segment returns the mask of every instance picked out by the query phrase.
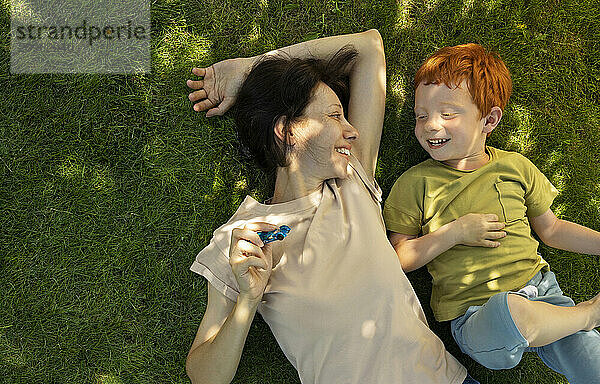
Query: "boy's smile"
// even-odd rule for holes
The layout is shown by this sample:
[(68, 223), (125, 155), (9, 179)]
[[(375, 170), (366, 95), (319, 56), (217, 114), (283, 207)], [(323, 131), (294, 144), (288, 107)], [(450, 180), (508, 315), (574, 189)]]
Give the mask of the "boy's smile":
[(429, 139), (431, 140), (427, 140), (427, 142), (430, 148), (435, 149), (437, 149), (442, 147), (451, 139)]
[(494, 129), (501, 117), (501, 110), (495, 106), (488, 116), (482, 118), (478, 107), (474, 104), (466, 83), (462, 82), (459, 86), (450, 88), (443, 84), (426, 84), (422, 83), (417, 87), (415, 95), (415, 115), (416, 119), (415, 134), (421, 145), (430, 155), (434, 159), (461, 170), (472, 170), (483, 166), (489, 159), (485, 151), (485, 142), (488, 132)]

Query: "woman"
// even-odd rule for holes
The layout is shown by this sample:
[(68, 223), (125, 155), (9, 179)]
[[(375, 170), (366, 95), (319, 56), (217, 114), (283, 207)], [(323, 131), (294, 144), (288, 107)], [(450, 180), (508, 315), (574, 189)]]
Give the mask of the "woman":
[[(380, 208), (381, 192), (373, 177), (383, 122), (385, 99), (385, 61), (381, 37), (375, 29), (361, 33), (318, 39), (284, 48), (276, 52), (290, 58), (276, 58), (272, 55), (223, 61), (205, 69), (193, 69), (194, 74), (205, 77), (199, 81), (188, 80), (195, 111), (208, 110), (207, 116), (221, 115), (236, 102), (236, 123), (241, 140), (262, 167), (275, 170), (274, 196), (264, 205), (247, 196), (230, 221), (216, 230), (210, 244), (199, 253), (191, 268), (208, 279), (208, 305), (189, 353), (186, 368), (192, 382), (229, 383), (234, 376), (252, 319), (258, 310), (270, 327), (284, 353), (298, 371), (302, 383), (463, 383), (467, 371), (445, 350), (441, 341), (429, 330), (421, 307), (386, 236)], [(264, 244), (256, 232), (273, 230), (284, 224), (293, 228), (283, 241)], [(349, 79), (349, 93), (343, 82), (346, 75)], [(341, 49), (350, 43), (355, 50)]]

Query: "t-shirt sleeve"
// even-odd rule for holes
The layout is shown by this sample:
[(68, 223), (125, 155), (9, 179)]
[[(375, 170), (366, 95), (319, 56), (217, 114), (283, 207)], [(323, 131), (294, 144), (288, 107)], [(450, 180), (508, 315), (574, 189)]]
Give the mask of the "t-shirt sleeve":
[(190, 270), (201, 275), (207, 279), (210, 284), (227, 297), (235, 302), (239, 293), (239, 288), (230, 265), (228, 255), (228, 250), (221, 249), (218, 245), (217, 237), (225, 234), (215, 232), (215, 236), (205, 248), (200, 251), (190, 268)]
[(524, 196), (527, 209), (526, 214), (530, 217), (536, 217), (546, 212), (551, 206), (554, 200), (558, 194), (558, 190), (554, 186), (542, 172), (527, 158), (523, 157), (525, 162), (527, 182), (527, 189)]
[(379, 204), (381, 204), (382, 200), (382, 191), (379, 185), (375, 179), (367, 176), (367, 174), (363, 167), (358, 158), (351, 153), (350, 158), (350, 165), (356, 172), (360, 179), (364, 184), (367, 188), (371, 194), (373, 200)]
[(421, 232), (422, 224), (422, 213), (418, 203), (418, 183), (406, 174), (402, 174), (397, 180), (391, 190), (389, 195), (384, 204), (383, 214), (386, 227), (389, 230), (398, 233), (417, 236)]

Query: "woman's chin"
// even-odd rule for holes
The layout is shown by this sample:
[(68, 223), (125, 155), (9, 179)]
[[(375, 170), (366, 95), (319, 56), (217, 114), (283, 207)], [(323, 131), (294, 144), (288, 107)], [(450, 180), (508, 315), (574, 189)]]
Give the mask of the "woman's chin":
[(332, 172), (331, 177), (327, 178), (338, 178), (343, 179), (348, 176), (348, 169), (349, 159), (345, 155), (343, 160), (338, 154), (332, 161), (333, 166), (331, 170)]
[(335, 171), (335, 176), (331, 177), (333, 178), (336, 178), (343, 179), (347, 178), (348, 174), (348, 163), (344, 164), (336, 164)]

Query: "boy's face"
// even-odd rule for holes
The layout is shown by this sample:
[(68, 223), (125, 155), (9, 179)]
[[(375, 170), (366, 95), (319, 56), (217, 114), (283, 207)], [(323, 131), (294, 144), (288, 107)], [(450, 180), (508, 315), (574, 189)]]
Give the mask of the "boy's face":
[(419, 142), (432, 158), (458, 169), (475, 169), (486, 163), (488, 159), (485, 153), (485, 141), (487, 134), (485, 118), (481, 118), (479, 109), (473, 102), (465, 81), (457, 87), (449, 88), (443, 83), (439, 85), (422, 83), (417, 87), (415, 95), (415, 115), (416, 119), (415, 134)]

